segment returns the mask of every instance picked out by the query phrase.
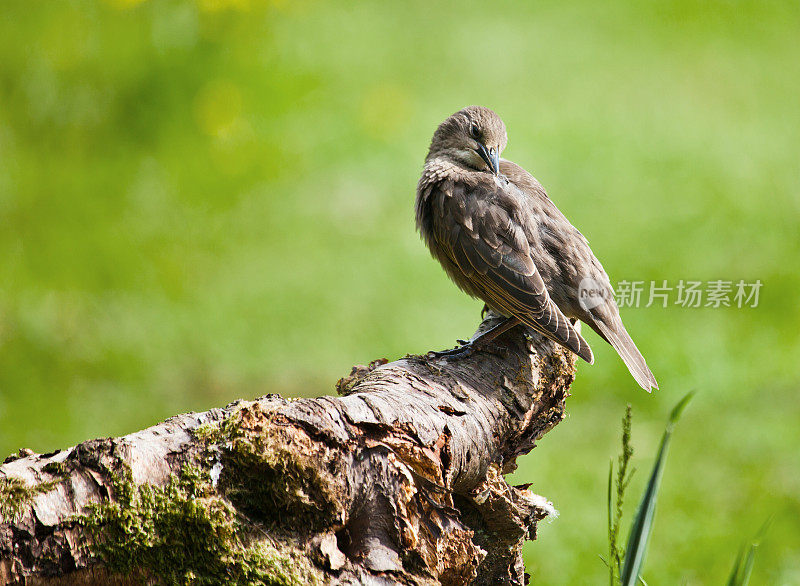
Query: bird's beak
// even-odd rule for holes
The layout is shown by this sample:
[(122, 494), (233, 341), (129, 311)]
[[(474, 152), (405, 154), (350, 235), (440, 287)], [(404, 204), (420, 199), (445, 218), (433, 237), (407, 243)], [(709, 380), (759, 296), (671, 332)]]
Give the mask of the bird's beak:
[(499, 154), (494, 147), (487, 149), (483, 144), (479, 144), (479, 146), (476, 150), (479, 155), (487, 164), (491, 172), (495, 175), (499, 175)]

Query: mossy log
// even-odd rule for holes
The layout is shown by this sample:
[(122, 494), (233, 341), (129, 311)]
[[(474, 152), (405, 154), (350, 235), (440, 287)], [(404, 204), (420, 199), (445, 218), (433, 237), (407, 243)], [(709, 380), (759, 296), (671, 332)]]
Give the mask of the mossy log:
[[(92, 440), (66, 450), (41, 455), (22, 450), (0, 466), (0, 584), (405, 584), (412, 585), (523, 584), (527, 581), (521, 554), (523, 541), (535, 538), (537, 522), (553, 511), (551, 503), (524, 487), (510, 487), (502, 476), (516, 469), (515, 458), (532, 450), (535, 441), (564, 418), (564, 402), (575, 373), (574, 357), (549, 341), (514, 328), (484, 350), (459, 360), (411, 355), (391, 363), (381, 360), (357, 368), (337, 383), (338, 396), (293, 400), (271, 395), (205, 412), (180, 415), (148, 429), (120, 438)], [(487, 318), (481, 330), (496, 323)]]

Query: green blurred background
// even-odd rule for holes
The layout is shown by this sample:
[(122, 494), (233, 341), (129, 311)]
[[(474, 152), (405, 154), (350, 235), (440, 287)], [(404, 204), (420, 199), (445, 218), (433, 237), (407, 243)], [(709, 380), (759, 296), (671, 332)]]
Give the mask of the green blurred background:
[(798, 397), (800, 210), (800, 5), (795, 2), (462, 2), (334, 3), (231, 0), (116, 2), (6, 0), (0, 21), (0, 452), (58, 449), (89, 438), (129, 433), (181, 411), (202, 410), (273, 391), (299, 397), (327, 393), (353, 363), (447, 347), (474, 331), (482, 304), (459, 293), (420, 242), (413, 225), (414, 190), (431, 134), (443, 117), (470, 103), (492, 106), (506, 121), (510, 141), (505, 155), (535, 173), (567, 216), (587, 235), (613, 280), (760, 279), (764, 284), (757, 309), (629, 308), (622, 315), (662, 385), (652, 396), (641, 392), (613, 351), (590, 332), (597, 363), (580, 365), (567, 417), (521, 464), (515, 478), (550, 498), (562, 512), (527, 549), (527, 568), (541, 584), (590, 584), (605, 581), (605, 490), (608, 458), (617, 452), (620, 419), (627, 401), (634, 404), (635, 477), (630, 506), (637, 500), (669, 408), (689, 389), (700, 391), (679, 428), (669, 461), (645, 575), (650, 584), (718, 584), (724, 581), (738, 547), (773, 513), (776, 519), (757, 555), (755, 584), (800, 584), (800, 404)]

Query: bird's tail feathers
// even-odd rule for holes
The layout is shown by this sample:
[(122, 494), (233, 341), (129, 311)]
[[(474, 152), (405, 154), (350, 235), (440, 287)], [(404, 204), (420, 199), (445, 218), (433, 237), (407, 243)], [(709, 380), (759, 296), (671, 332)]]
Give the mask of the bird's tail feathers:
[(523, 315), (517, 315), (518, 319), (542, 335), (566, 348), (576, 354), (588, 363), (593, 364), (594, 360), (593, 353), (589, 345), (576, 329), (570, 324), (567, 318), (561, 317), (560, 327), (554, 329), (554, 331), (550, 331), (535, 321)]
[(657, 381), (647, 365), (645, 360), (621, 322), (614, 328), (598, 319), (589, 324), (602, 337), (614, 347), (634, 378), (641, 387), (648, 392), (653, 388), (658, 389)]

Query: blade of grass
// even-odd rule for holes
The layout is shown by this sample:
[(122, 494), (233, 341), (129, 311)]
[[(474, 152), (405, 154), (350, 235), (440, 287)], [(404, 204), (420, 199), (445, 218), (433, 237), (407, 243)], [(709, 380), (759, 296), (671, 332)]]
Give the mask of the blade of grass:
[(745, 556), (745, 547), (740, 551), (735, 562), (732, 572), (727, 583), (728, 586), (746, 586), (749, 582), (751, 572), (754, 559), (756, 544), (751, 544)]
[(652, 531), (658, 492), (663, 472), (668, 447), (674, 427), (694, 393), (690, 392), (674, 407), (670, 415), (648, 483), (637, 510), (631, 529), (625, 552), (625, 557), (621, 577), (622, 586), (636, 586), (645, 558), (648, 541)]
[(610, 574), (610, 586), (616, 586), (615, 581), (615, 573), (613, 565), (615, 544), (613, 538), (613, 523), (612, 500), (613, 459), (612, 457), (609, 464), (609, 471), (607, 493), (608, 532), (609, 548), (609, 561), (608, 565)]
[[(771, 517), (764, 524), (757, 534), (748, 548), (743, 547), (740, 551), (735, 562), (732, 572), (726, 586), (747, 586), (749, 582), (752, 572), (756, 550), (759, 545), (771, 522)], [(745, 548), (747, 553), (745, 554)]]

